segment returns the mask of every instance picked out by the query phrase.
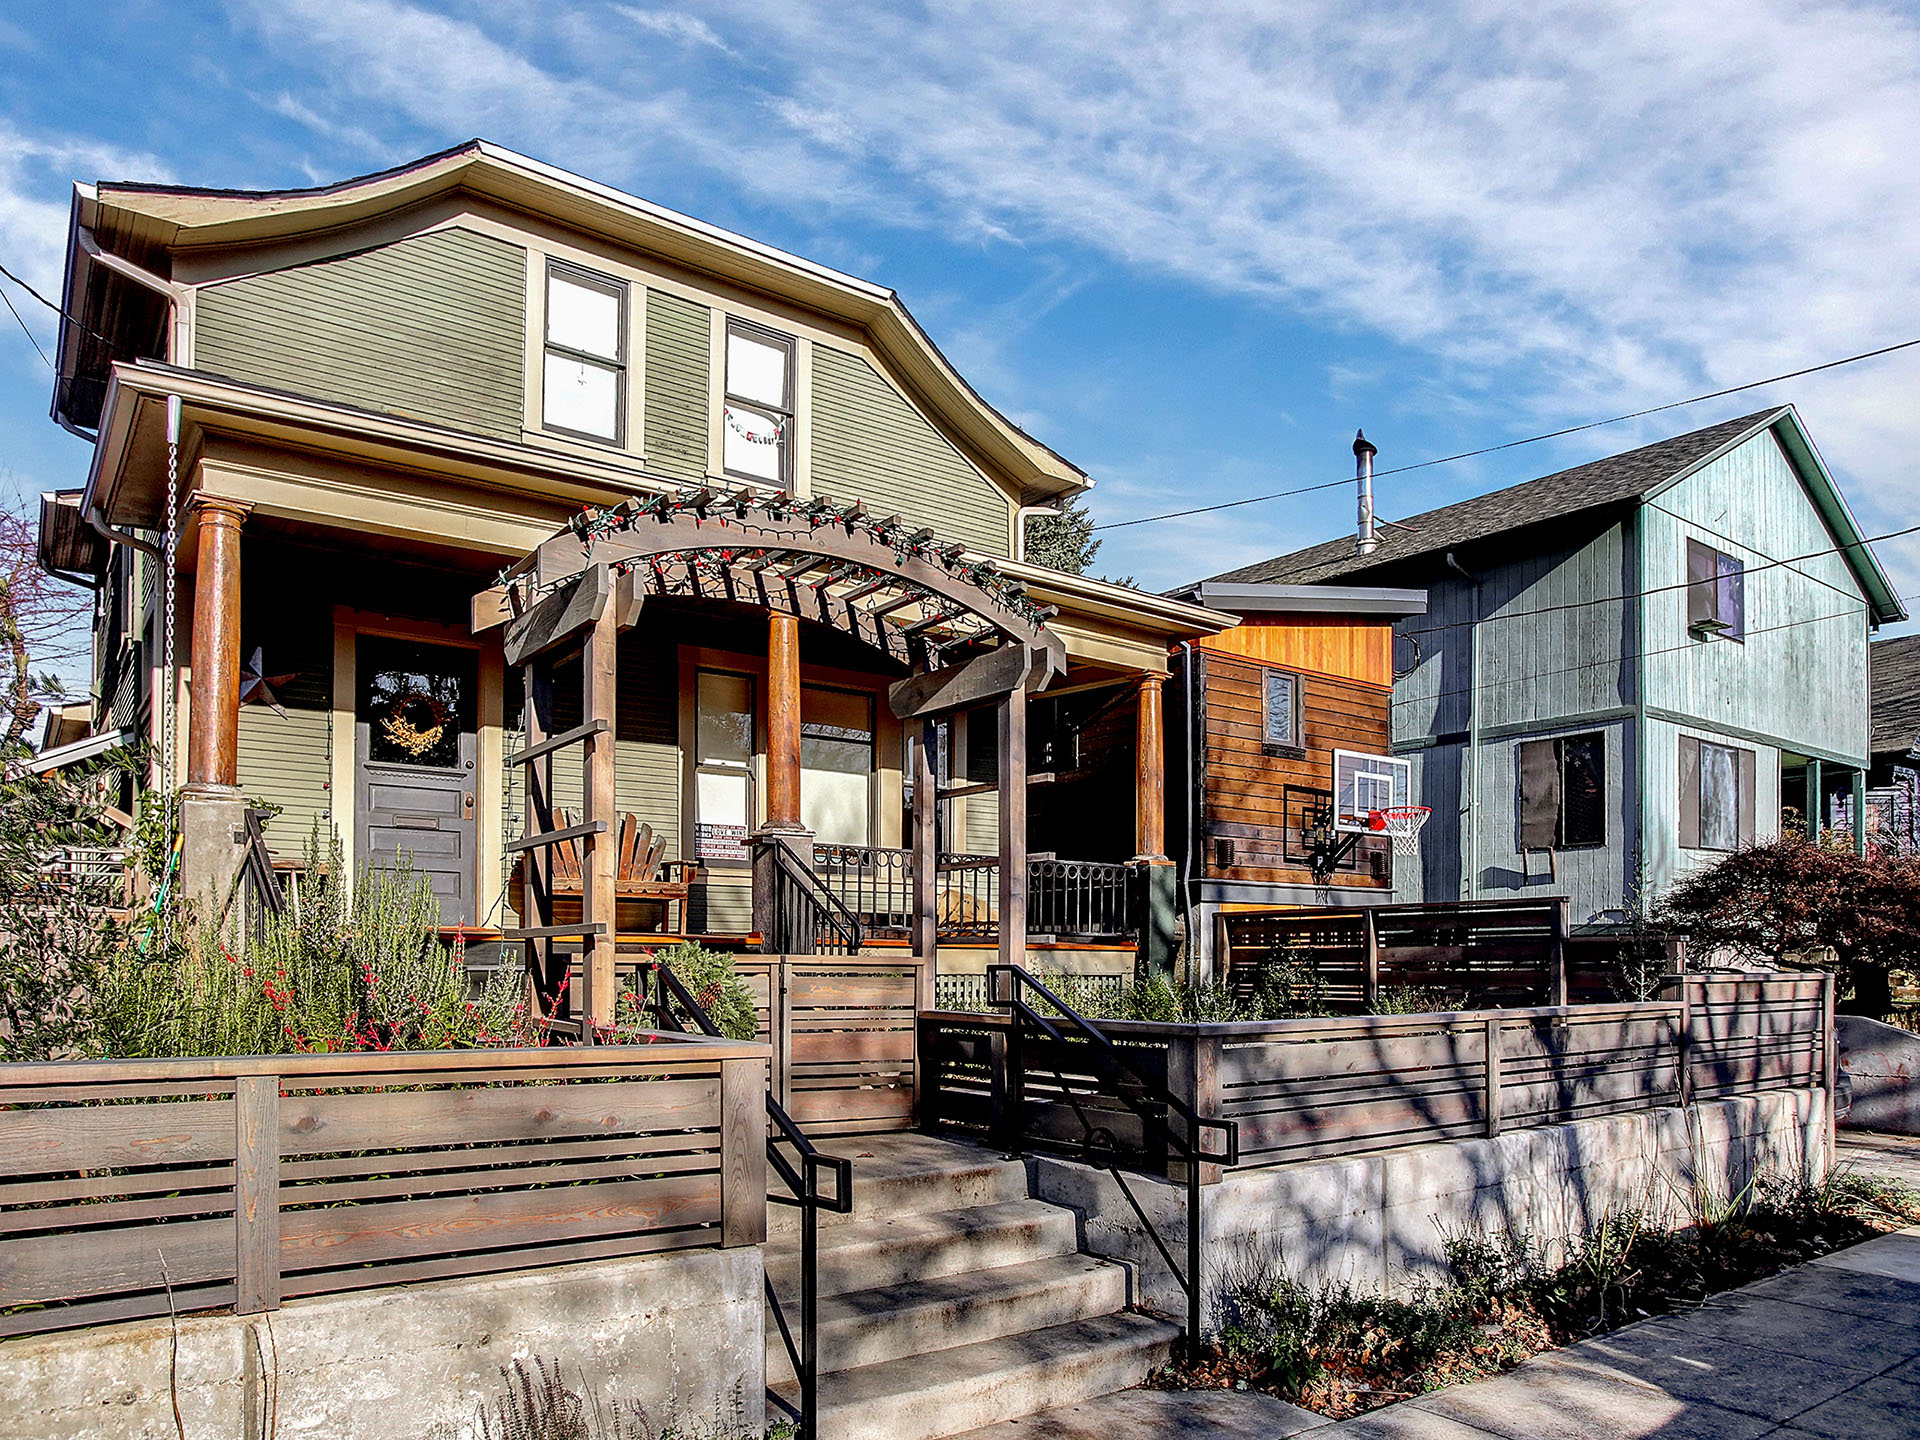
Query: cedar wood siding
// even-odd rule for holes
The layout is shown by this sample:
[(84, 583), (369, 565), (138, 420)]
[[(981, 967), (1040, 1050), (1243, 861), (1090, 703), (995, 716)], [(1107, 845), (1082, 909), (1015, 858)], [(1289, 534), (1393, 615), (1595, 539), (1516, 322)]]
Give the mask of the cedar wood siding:
[(932, 527), (942, 542), (958, 540), (984, 555), (1009, 556), (1012, 509), (1007, 495), (968, 461), (948, 439), (898, 393), (864, 358), (818, 344), (813, 348), (811, 467), (813, 493), (845, 501), (864, 500), (871, 511), (881, 514), (896, 510), (910, 523)]
[(651, 289), (646, 294), (646, 347), (644, 401), (644, 443), (649, 470), (684, 481), (701, 481), (709, 474), (708, 439), (710, 343), (708, 307)]
[(526, 251), (517, 246), (461, 228), (420, 235), (359, 253), (205, 286), (196, 295), (195, 367), (226, 377), (504, 439), (518, 439), (522, 429), (525, 350)]
[[(1295, 669), (1303, 686), (1303, 759), (1262, 753), (1264, 665), (1207, 648), (1196, 648), (1204, 707), (1202, 805), (1203, 872), (1207, 878), (1275, 884), (1312, 884), (1312, 874), (1304, 859), (1288, 860), (1288, 851), (1299, 854), (1298, 821), (1285, 816), (1286, 787), (1328, 792), (1334, 748), (1383, 753), (1387, 745), (1390, 692), (1384, 687)], [(1387, 849), (1381, 841), (1364, 840), (1347, 863), (1330, 878), (1333, 886), (1385, 890), (1391, 879), (1374, 877), (1370, 854)], [(1215, 839), (1231, 839), (1236, 863), (1224, 869), (1215, 865)]]

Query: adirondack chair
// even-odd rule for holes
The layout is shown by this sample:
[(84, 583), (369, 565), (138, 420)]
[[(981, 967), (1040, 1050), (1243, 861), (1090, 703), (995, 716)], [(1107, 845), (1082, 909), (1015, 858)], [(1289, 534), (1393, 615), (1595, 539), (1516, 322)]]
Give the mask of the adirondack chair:
[[(664, 860), (666, 841), (630, 812), (621, 816), (618, 837), (616, 885), (616, 931), (620, 934), (655, 932), (684, 933), (688, 891), (699, 870), (694, 862)], [(583, 896), (582, 850), (578, 840), (570, 840), (551, 848), (554, 924), (572, 923), (580, 919)], [(508, 897), (518, 913), (525, 916), (525, 856), (515, 862)], [(570, 811), (556, 811), (555, 829), (566, 829), (577, 823)], [(675, 925), (668, 926), (669, 906), (680, 906)]]

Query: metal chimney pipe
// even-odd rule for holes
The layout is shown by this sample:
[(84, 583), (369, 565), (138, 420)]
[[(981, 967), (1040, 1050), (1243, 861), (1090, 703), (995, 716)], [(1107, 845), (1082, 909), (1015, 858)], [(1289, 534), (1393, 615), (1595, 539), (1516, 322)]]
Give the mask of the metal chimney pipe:
[(1372, 490), (1373, 457), (1379, 452), (1366, 438), (1363, 431), (1358, 431), (1352, 448), (1356, 461), (1356, 477), (1358, 492), (1357, 553), (1362, 556), (1371, 554), (1377, 547)]

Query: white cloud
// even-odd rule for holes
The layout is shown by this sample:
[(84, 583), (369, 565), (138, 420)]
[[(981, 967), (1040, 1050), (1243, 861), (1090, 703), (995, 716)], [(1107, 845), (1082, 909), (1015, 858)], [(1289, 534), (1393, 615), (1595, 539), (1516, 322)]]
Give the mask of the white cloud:
[[(310, 60), (342, 107), (384, 107), (445, 140), (477, 131), (541, 146), (548, 158), (644, 190), (652, 164), (701, 165), (747, 196), (815, 219), (837, 213), (981, 240), (1087, 246), (1131, 266), (1301, 312), (1355, 341), (1327, 370), (1357, 378), (1379, 362), (1378, 338), (1425, 359), (1402, 387), (1411, 416), (1459, 414), (1512, 433), (1618, 412), (1920, 334), (1920, 16), (1906, 10), (1840, 0), (1697, 0), (1665, 6), (1591, 0), (1358, 7), (1326, 0), (1288, 4), (1145, 0), (1067, 8), (1007, 0), (958, 0), (928, 8), (721, 0), (699, 12), (555, 5), (539, 31), (497, 5), (446, 17), (399, 0), (246, 0), (273, 45)], [(1898, 461), (1920, 449), (1920, 419), (1911, 400), (1920, 360), (1909, 356), (1788, 385), (1864, 517), (1907, 515), (1920, 499), (1920, 475)], [(1621, 445), (1776, 398), (1740, 397), (1603, 436)], [(679, 71), (618, 40), (619, 20), (687, 48)], [(1907, 589), (1920, 587), (1920, 548), (1893, 552)]]

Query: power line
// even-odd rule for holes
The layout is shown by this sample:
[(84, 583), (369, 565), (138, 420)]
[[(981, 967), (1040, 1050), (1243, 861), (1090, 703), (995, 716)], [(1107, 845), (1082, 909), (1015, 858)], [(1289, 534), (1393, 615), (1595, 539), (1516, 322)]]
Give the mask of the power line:
[[(1650, 650), (1628, 650), (1599, 659), (1487, 681), (1476, 680), (1467, 685), (1420, 695), (1394, 696), (1392, 703), (1397, 705), (1435, 701), (1462, 695), (1474, 695), (1504, 686), (1527, 685), (1543, 679), (1584, 670), (1619, 666), (1622, 661), (1701, 649), (1703, 641), (1690, 640), (1679, 644)], [(1752, 629), (1745, 632), (1750, 637), (1838, 619), (1858, 619), (1861, 613), (1858, 607)], [(1541, 729), (1578, 728), (1579, 722), (1575, 721), (1564, 727), (1553, 724), (1550, 717)], [(1902, 595), (1895, 597), (1903, 601), (1914, 599), (1917, 595)]]
[[(1691, 588), (1706, 581), (1683, 580), (1636, 591), (1547, 605), (1527, 610), (1496, 613), (1469, 620), (1447, 622), (1418, 630), (1399, 631), (1404, 635), (1416, 637), (1498, 621), (1514, 620), (1642, 598), (1652, 595)], [(1835, 546), (1743, 567), (1743, 576), (1808, 560), (1864, 548), (1868, 545), (1920, 532), (1920, 523), (1840, 546)], [(1806, 576), (1817, 583), (1826, 584), (1817, 577)]]
[[(1548, 432), (1374, 472), (1375, 479), (1483, 456), (1624, 422), (1849, 365), (1919, 346), (1920, 337), (1765, 378), (1603, 419), (1583, 423)], [(1093, 526), (1096, 531), (1127, 527), (1225, 510), (1354, 483), (1352, 476), (1337, 480), (1290, 490)]]
[(4, 300), (6, 306), (45, 364), (51, 369), (51, 363), (38, 341), (4, 290), (0, 290), (0, 300)]
[[(115, 346), (116, 342), (101, 334), (45, 296), (4, 265), (0, 263), (0, 276), (13, 282), (35, 300), (61, 318), (80, 328), (84, 333), (110, 347)], [(19, 320), (19, 315), (8, 298), (7, 305)], [(4, 297), (5, 292), (0, 290), (0, 297)], [(39, 348), (36, 339), (34, 347)], [(47, 360), (43, 351), (42, 358)], [(33, 338), (29, 331), (29, 339)]]

